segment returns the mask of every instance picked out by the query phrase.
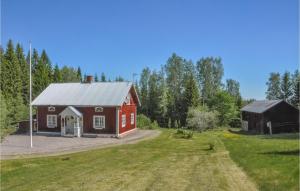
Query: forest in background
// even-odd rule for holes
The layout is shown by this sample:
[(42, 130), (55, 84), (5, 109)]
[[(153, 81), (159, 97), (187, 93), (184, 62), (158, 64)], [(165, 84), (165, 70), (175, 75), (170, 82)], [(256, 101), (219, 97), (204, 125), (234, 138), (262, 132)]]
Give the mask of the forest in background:
[[(240, 93), (240, 86), (239, 82), (233, 79), (227, 79), (223, 82), (224, 68), (220, 57), (208, 57), (202, 58), (195, 62), (181, 57), (173, 53), (164, 65), (162, 65), (160, 70), (152, 70), (147, 67), (142, 70), (140, 78), (134, 83), (141, 101), (141, 107), (138, 108), (138, 112), (148, 117), (153, 121), (157, 122), (161, 127), (192, 127), (200, 124), (208, 128), (215, 126), (239, 126), (239, 111), (242, 106), (253, 100), (243, 100)], [(11, 39), (7, 44), (6, 49), (0, 48), (1, 70), (1, 117), (0, 122), (1, 128), (8, 127), (12, 124), (21, 120), (28, 119), (29, 85), (29, 52), (26, 57), (22, 47), (18, 42), (15, 47)], [(57, 64), (53, 65), (44, 49), (40, 55), (36, 49), (33, 49), (32, 56), (33, 99), (40, 94), (50, 83), (67, 82), (82, 82), (86, 75), (82, 75), (80, 67), (76, 68), (65, 66), (59, 68)], [(286, 71), (282, 76), (278, 73), (271, 73), (267, 83), (268, 89), (266, 93), (268, 99), (283, 99), (298, 107), (299, 99), (299, 73), (297, 69), (293, 75)], [(105, 82), (110, 81), (103, 73), (99, 77), (96, 73), (93, 80)], [(118, 76), (112, 81), (124, 81), (124, 77)]]

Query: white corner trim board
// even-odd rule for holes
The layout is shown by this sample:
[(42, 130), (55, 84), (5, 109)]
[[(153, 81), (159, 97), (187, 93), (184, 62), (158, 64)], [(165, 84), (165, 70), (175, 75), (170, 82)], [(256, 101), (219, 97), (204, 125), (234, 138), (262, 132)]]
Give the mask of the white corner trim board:
[(137, 128), (133, 128), (135, 129), (132, 129), (128, 131), (124, 132), (118, 135), (120, 136), (117, 137), (122, 137), (128, 134), (137, 130)]

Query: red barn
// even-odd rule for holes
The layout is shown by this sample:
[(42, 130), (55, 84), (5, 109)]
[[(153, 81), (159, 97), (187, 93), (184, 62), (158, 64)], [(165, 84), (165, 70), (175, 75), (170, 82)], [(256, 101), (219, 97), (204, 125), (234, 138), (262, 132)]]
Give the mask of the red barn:
[(37, 108), (37, 132), (41, 133), (43, 132), (60, 134), (63, 136), (74, 136), (78, 137), (85, 136), (95, 136), (104, 134), (118, 137), (136, 129), (136, 115), (137, 107), (140, 103), (136, 90), (131, 82), (92, 82), (91, 78), (87, 78), (90, 79), (84, 83), (54, 83), (49, 85), (31, 104)]

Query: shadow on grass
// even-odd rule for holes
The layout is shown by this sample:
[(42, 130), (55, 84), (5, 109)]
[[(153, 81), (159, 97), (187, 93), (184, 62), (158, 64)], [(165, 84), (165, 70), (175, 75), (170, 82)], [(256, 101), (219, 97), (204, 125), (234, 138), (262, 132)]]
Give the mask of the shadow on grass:
[(282, 151), (278, 151), (266, 152), (259, 153), (261, 154), (270, 155), (288, 155), (288, 156), (290, 155), (295, 156), (299, 156), (299, 149), (295, 149), (297, 150)]
[(229, 129), (228, 131), (231, 133), (241, 135), (250, 135), (254, 136), (253, 135), (263, 139), (288, 139), (292, 140), (295, 139), (299, 139), (300, 137), (299, 138), (299, 134), (298, 132), (290, 133), (280, 133), (271, 135), (267, 134), (262, 135), (260, 134), (254, 133), (256, 132), (251, 132), (240, 130), (235, 130)]
[(240, 130), (235, 130), (229, 129), (228, 131), (231, 133), (241, 135), (258, 135), (253, 132), (250, 132), (239, 129)]
[(261, 138), (268, 139), (287, 139), (291, 140), (295, 139), (299, 139), (299, 133), (284, 133), (280, 134), (266, 135), (262, 135)]

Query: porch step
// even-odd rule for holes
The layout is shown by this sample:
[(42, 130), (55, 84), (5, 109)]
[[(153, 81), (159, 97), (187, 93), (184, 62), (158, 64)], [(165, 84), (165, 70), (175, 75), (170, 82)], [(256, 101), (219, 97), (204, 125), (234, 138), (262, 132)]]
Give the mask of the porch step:
[(74, 135), (66, 134), (65, 133), (64, 137), (69, 137), (71, 138), (76, 137)]
[(85, 137), (94, 138), (98, 137), (99, 138), (113, 138), (117, 136), (114, 134), (97, 134), (85, 133), (81, 136)]

